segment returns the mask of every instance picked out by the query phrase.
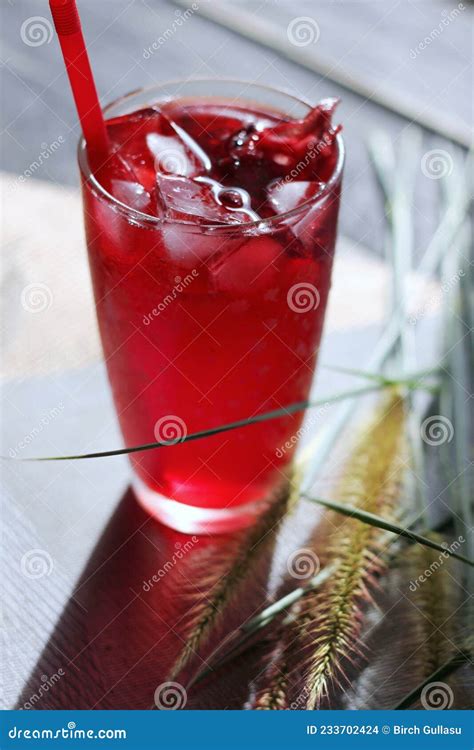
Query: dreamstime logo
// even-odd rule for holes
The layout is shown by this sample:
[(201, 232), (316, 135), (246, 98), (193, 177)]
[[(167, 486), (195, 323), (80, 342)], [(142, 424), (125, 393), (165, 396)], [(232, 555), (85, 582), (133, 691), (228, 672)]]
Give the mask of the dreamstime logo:
[(460, 281), (465, 275), (464, 269), (460, 269), (448, 279), (443, 282), (436, 294), (432, 295), (420, 309), (408, 317), (407, 322), (411, 325), (416, 325), (418, 321), (427, 315), (436, 310), (436, 308), (441, 302), (446, 294), (452, 291), (451, 290), (456, 288)]
[(47, 18), (40, 16), (32, 16), (25, 20), (21, 26), (20, 35), (23, 42), (27, 45), (33, 47), (37, 47), (51, 42), (53, 34), (53, 30), (51, 22)]
[(178, 10), (175, 11), (175, 18), (169, 27), (165, 29), (161, 35), (148, 47), (143, 50), (142, 56), (145, 60), (150, 59), (151, 56), (170, 39), (174, 36), (182, 25), (199, 9), (199, 5), (194, 1), (191, 6), (184, 11)]
[(54, 407), (47, 412), (44, 412), (38, 424), (34, 427), (17, 443), (15, 447), (9, 450), (9, 456), (14, 459), (20, 452), (30, 445), (47, 426), (62, 413), (64, 409), (64, 405), (61, 401), (57, 406)]
[(286, 184), (297, 179), (303, 171), (307, 168), (311, 161), (318, 157), (324, 150), (333, 143), (334, 137), (326, 133), (325, 133), (320, 140), (309, 148), (306, 153), (304, 159), (300, 160), (283, 179), (276, 183), (275, 189), (278, 193), (284, 188)]
[(457, 6), (449, 11), (445, 9), (442, 12), (442, 18), (437, 27), (434, 27), (415, 47), (410, 49), (410, 58), (415, 59), (419, 55), (437, 39), (443, 32), (445, 28), (458, 18), (462, 11), (466, 10), (466, 7), (461, 1)]
[(305, 705), (308, 698), (311, 692), (309, 687), (305, 686), (301, 692), (300, 692), (296, 698), (290, 705), (290, 710), (296, 710), (301, 709)]
[(154, 434), (157, 441), (172, 445), (182, 442), (185, 438), (187, 434), (187, 428), (185, 422), (179, 417), (175, 415), (166, 415), (157, 421), (154, 428)]
[(185, 688), (179, 683), (170, 681), (161, 684), (156, 689), (154, 695), (154, 700), (155, 704), (159, 710), (176, 710), (183, 709), (187, 701), (187, 694)]
[(21, 304), (25, 311), (32, 313), (40, 313), (45, 311), (52, 305), (53, 297), (51, 290), (46, 284), (40, 283), (33, 283), (25, 286), (21, 293)]
[(54, 740), (58, 739), (95, 740), (123, 740), (127, 739), (127, 731), (124, 729), (101, 728), (96, 730), (78, 728), (75, 721), (69, 721), (66, 726), (54, 729), (50, 728), (37, 728), (25, 729), (14, 726), (8, 730), (8, 735), (10, 739)]
[(432, 682), (424, 687), (421, 696), (421, 702), (425, 710), (443, 710), (451, 708), (454, 701), (454, 695), (452, 690), (446, 683), (440, 682)]
[(440, 553), (437, 558), (431, 563), (429, 567), (424, 570), (416, 579), (411, 581), (409, 586), (410, 590), (414, 592), (434, 574), (440, 568), (441, 568), (445, 561), (449, 560), (451, 555), (459, 549), (465, 542), (465, 539), (461, 534), (457, 539), (450, 544), (443, 544), (445, 547), (445, 551)]
[(23, 710), (32, 710), (35, 708), (35, 704), (40, 701), (43, 696), (49, 692), (61, 678), (65, 675), (65, 671), (60, 667), (58, 671), (49, 677), (45, 673), (41, 677), (41, 683), (37, 691), (31, 695), (29, 699), (22, 706)]
[(39, 579), (50, 575), (53, 569), (53, 560), (47, 551), (40, 549), (31, 549), (22, 556), (20, 566), (22, 574), (26, 577), (33, 580)]
[(320, 562), (318, 557), (311, 549), (303, 548), (291, 553), (287, 560), (287, 570), (292, 577), (298, 579), (304, 579), (316, 575), (320, 569)]
[(317, 42), (320, 36), (320, 29), (318, 24), (314, 18), (306, 16), (295, 17), (288, 25), (287, 30), (287, 36), (290, 43), (298, 47), (304, 47)]
[(421, 161), (421, 170), (424, 176), (430, 179), (435, 180), (441, 179), (447, 176), (451, 175), (454, 166), (452, 157), (448, 152), (442, 149), (433, 149), (424, 154)]
[(305, 420), (302, 426), (282, 445), (276, 449), (275, 454), (276, 458), (282, 458), (288, 451), (292, 451), (299, 441), (302, 436), (312, 427), (316, 424), (319, 419), (325, 415), (331, 406), (330, 402), (326, 402), (322, 407), (315, 412), (312, 412)]
[(178, 276), (174, 278), (175, 283), (173, 287), (159, 303), (148, 314), (144, 315), (142, 322), (146, 326), (150, 325), (153, 321), (153, 319), (159, 316), (170, 304), (176, 300), (179, 295), (183, 293), (186, 289), (199, 275), (198, 269), (194, 269), (184, 277)]
[(297, 313), (305, 313), (311, 310), (317, 309), (320, 303), (320, 295), (318, 290), (313, 284), (305, 282), (301, 282), (292, 286), (287, 293), (287, 303), (291, 310)]
[(36, 158), (24, 169), (23, 173), (19, 175), (10, 184), (10, 188), (15, 191), (19, 186), (41, 169), (42, 166), (47, 162), (50, 157), (54, 155), (65, 142), (65, 138), (61, 135), (49, 143), (45, 142), (41, 143), (41, 149)]
[(154, 163), (156, 172), (164, 174), (182, 176), (187, 174), (189, 168), (189, 164), (183, 151), (176, 149), (171, 148), (162, 150), (156, 158)]
[(427, 444), (431, 446), (438, 446), (452, 441), (454, 434), (454, 427), (450, 420), (442, 415), (434, 415), (424, 420), (421, 426), (420, 431), (422, 440)]
[(159, 583), (185, 556), (200, 540), (197, 536), (193, 535), (190, 540), (188, 540), (182, 544), (179, 542), (175, 542), (175, 551), (172, 555), (152, 577), (142, 583), (142, 587), (143, 591), (148, 592), (153, 588), (154, 584)]

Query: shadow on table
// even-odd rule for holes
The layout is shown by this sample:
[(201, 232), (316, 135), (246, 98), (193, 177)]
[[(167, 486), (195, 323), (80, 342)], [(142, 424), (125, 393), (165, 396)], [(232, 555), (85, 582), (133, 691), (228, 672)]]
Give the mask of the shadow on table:
[[(228, 550), (239, 540), (228, 535), (216, 537), (191, 537), (172, 531), (153, 520), (138, 506), (130, 488), (123, 497), (91, 556), (74, 592), (66, 606), (19, 699), (17, 707), (41, 709), (152, 709), (156, 688), (166, 680), (169, 669), (184, 643), (190, 605), (197, 600), (205, 601), (209, 590), (213, 561), (226, 558)], [(241, 708), (246, 698), (246, 686), (252, 675), (244, 671), (252, 668), (251, 658), (232, 666), (232, 681), (226, 671), (217, 684), (199, 692), (198, 697), (188, 696), (187, 708)], [(258, 575), (252, 578), (251, 591), (246, 589), (209, 640), (208, 651), (216, 645), (216, 640), (233, 619), (239, 623), (256, 609), (264, 596), (269, 565), (267, 559), (260, 562)], [(202, 658), (195, 656), (194, 665), (202, 664)]]

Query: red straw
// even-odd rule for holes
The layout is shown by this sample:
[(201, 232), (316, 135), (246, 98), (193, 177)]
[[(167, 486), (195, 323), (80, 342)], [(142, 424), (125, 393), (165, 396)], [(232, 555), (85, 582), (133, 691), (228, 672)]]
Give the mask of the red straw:
[(86, 141), (89, 160), (91, 168), (95, 171), (106, 159), (109, 151), (107, 133), (87, 52), (75, 0), (49, 0), (50, 7), (65, 63), (84, 137)]

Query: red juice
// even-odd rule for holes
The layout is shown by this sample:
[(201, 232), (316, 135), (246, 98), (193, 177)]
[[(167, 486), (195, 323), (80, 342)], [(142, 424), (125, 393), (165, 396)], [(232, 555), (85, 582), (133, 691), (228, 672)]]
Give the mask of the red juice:
[(138, 498), (151, 513), (178, 530), (190, 532), (227, 530), (249, 524), (284, 480), (294, 449), (282, 449), (301, 427), (302, 413), (179, 444), (184, 435), (209, 429), (306, 399), (310, 390), (331, 279), (342, 168), (342, 141), (330, 122), (335, 102), (328, 99), (304, 119), (295, 119), (271, 107), (209, 96), (159, 102), (109, 119), (106, 124), (113, 152), (97, 176), (90, 175), (81, 156), (86, 232), (98, 319), (107, 367), (121, 429), (128, 447), (158, 440), (177, 440), (174, 445), (131, 455)]

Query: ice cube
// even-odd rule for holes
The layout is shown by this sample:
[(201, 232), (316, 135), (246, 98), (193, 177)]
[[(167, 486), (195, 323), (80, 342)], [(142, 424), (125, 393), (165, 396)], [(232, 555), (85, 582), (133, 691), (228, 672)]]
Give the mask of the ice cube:
[[(220, 256), (230, 256), (236, 248), (245, 243), (245, 238), (238, 232), (226, 233), (224, 237), (222, 231), (228, 225), (243, 225), (259, 220), (258, 216), (250, 207), (250, 196), (242, 189), (225, 187), (215, 180), (205, 177), (197, 177), (193, 179), (172, 175), (164, 175), (157, 173), (158, 193), (164, 209), (164, 216), (170, 220), (163, 225), (163, 233), (167, 250), (175, 262), (187, 269), (196, 267), (203, 263), (209, 265), (216, 262)], [(190, 225), (192, 229), (186, 229), (183, 223)], [(209, 224), (216, 225), (209, 228)]]
[(268, 293), (276, 283), (278, 276), (278, 260), (283, 253), (283, 248), (277, 240), (271, 237), (263, 235), (250, 238), (232, 252), (224, 252), (216, 258), (216, 262), (211, 262), (209, 266), (217, 289), (235, 294), (243, 295), (253, 292), (261, 293), (264, 288)]
[(116, 179), (112, 178), (111, 183), (112, 193), (117, 200), (132, 208), (144, 213), (149, 213), (152, 206), (152, 202), (149, 194), (142, 185), (135, 181), (129, 181), (121, 179)]
[(240, 188), (226, 187), (217, 181), (207, 177), (201, 176), (190, 178), (182, 176), (162, 174), (158, 172), (156, 176), (159, 196), (165, 211), (165, 217), (172, 220), (203, 224), (241, 224), (255, 221), (259, 221), (260, 217), (250, 208), (250, 195)]
[(152, 192), (155, 188), (155, 176), (158, 171), (167, 174), (178, 174), (188, 176), (196, 176), (207, 172), (211, 165), (209, 158), (194, 140), (179, 126), (158, 109), (148, 108), (135, 113), (116, 118), (107, 122), (107, 129), (112, 148), (132, 170), (137, 180), (147, 191)]
[(98, 179), (104, 186), (115, 198), (129, 207), (138, 211), (152, 215), (157, 215), (155, 209), (155, 202), (150, 194), (138, 180), (130, 166), (127, 163), (119, 154), (115, 153), (108, 160), (98, 175)]
[(227, 237), (223, 238), (221, 234), (210, 228), (202, 229), (195, 221), (191, 224), (165, 222), (162, 229), (164, 244), (169, 255), (175, 264), (186, 270), (198, 269), (203, 263), (207, 265), (213, 257), (218, 257), (224, 246), (231, 248), (242, 243), (241, 237)]
[(313, 181), (304, 181), (282, 180), (278, 179), (271, 182), (267, 188), (267, 200), (277, 214), (285, 213), (298, 207), (307, 201), (315, 198), (321, 193), (324, 188), (324, 183)]
[(156, 172), (189, 177), (195, 177), (209, 171), (212, 166), (210, 159), (195, 141), (179, 126), (171, 120), (167, 120), (169, 127), (165, 134), (149, 133), (146, 138), (147, 146), (155, 158), (154, 164)]

